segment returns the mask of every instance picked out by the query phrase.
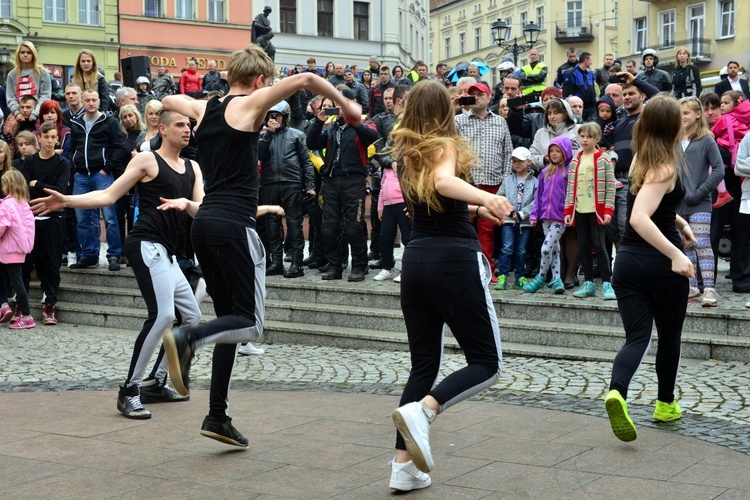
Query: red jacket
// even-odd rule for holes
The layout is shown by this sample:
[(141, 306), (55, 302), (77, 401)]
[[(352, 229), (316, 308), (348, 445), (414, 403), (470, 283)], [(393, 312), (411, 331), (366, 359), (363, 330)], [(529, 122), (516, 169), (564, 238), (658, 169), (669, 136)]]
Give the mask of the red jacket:
[(185, 72), (182, 73), (180, 80), (180, 91), (182, 94), (186, 94), (190, 95), (202, 90), (202, 78), (195, 69), (188, 68)]
[[(614, 169), (608, 156), (600, 149), (595, 152), (593, 156), (594, 165), (595, 209), (598, 224), (603, 225), (605, 215), (612, 217), (614, 213), (615, 183)], [(582, 148), (571, 162), (568, 175), (568, 181), (565, 201), (564, 216), (571, 216), (573, 225), (575, 225), (575, 209), (578, 174), (578, 168), (583, 152)]]

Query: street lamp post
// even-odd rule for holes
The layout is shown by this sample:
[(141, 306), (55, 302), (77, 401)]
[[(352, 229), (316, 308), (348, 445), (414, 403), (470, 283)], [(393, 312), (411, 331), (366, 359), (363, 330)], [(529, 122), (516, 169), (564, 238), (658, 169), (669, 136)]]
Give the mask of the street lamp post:
[(5, 86), (6, 80), (6, 74), (7, 66), (10, 60), (10, 53), (7, 48), (3, 47), (0, 51), (0, 85)]
[(491, 24), (491, 28), (494, 40), (497, 46), (512, 52), (514, 60), (514, 65), (517, 66), (519, 53), (529, 50), (534, 47), (537, 42), (541, 29), (532, 22), (523, 27), (523, 31), (525, 43), (519, 44), (517, 36), (511, 41), (507, 39), (511, 27), (499, 18), (497, 21)]

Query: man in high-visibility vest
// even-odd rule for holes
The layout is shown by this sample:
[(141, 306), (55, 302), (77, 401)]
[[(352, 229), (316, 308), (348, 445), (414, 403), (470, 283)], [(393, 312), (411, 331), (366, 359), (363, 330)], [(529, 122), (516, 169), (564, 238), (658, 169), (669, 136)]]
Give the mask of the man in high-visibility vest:
[(546, 88), (546, 79), (548, 71), (547, 65), (540, 61), (540, 55), (537, 49), (531, 49), (529, 52), (529, 63), (521, 68), (521, 80), (524, 96), (531, 95), (540, 95), (542, 91)]

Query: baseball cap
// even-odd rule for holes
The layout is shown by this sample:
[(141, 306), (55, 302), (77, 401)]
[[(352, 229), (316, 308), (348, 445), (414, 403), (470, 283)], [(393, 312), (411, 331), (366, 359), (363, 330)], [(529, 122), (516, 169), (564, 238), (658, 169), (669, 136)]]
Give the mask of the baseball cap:
[(356, 99), (356, 95), (355, 94), (352, 90), (348, 89), (344, 89), (340, 92), (346, 99), (350, 100), (354, 100)]
[(512, 154), (512, 158), (514, 158), (525, 161), (531, 159), (531, 154), (529, 150), (527, 148), (523, 147), (518, 147), (513, 150)]
[(344, 71), (344, 74), (349, 73), (353, 73), (350, 67), (346, 67)]
[(473, 90), (477, 90), (483, 93), (490, 94), (491, 94), (489, 87), (484, 83), (480, 82), (475, 84), (470, 87), (469, 88), (467, 92), (469, 93)]

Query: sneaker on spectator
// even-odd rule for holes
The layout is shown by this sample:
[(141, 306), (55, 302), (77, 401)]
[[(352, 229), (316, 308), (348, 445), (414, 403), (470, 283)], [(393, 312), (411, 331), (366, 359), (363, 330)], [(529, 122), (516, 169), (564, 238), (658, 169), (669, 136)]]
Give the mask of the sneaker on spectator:
[(724, 191), (724, 192), (719, 193), (717, 200), (713, 204), (713, 210), (721, 207), (732, 201), (734, 199), (728, 192)]
[[(400, 274), (393, 279), (394, 283), (401, 283), (401, 274)], [(749, 307), (750, 307), (750, 305), (746, 306)], [(750, 304), (750, 302), (747, 303)]]
[(207, 286), (204, 278), (199, 278), (198, 283), (196, 287), (195, 294), (195, 300), (199, 304), (208, 297)]
[[(496, 290), (505, 290), (506, 286), (507, 276), (503, 274), (503, 275), (498, 276), (496, 279), (496, 284), (494, 288)], [(492, 284), (492, 280), (490, 283)]]
[(14, 310), (5, 302), (0, 309), (0, 323), (6, 323), (10, 321), (13, 316)]
[(108, 256), (108, 267), (109, 271), (119, 271), (121, 268), (119, 260), (119, 257), (114, 256), (110, 256), (109, 258)]
[(17, 321), (11, 323), (9, 328), (14, 329), (27, 329), (34, 328), (36, 325), (33, 318), (30, 314), (29, 316), (23, 316), (19, 317)]
[(523, 289), (524, 286), (528, 284), (528, 280), (527, 278), (522, 276), (514, 282), (514, 289)]
[[(497, 285), (498, 283), (499, 278), (493, 274), (491, 277), (489, 285)], [(496, 289), (498, 288), (496, 287), (495, 287)]]
[(73, 265), (77, 263), (77, 254), (74, 252), (68, 252), (67, 255), (67, 267), (71, 267)]
[(616, 300), (616, 295), (612, 286), (610, 282), (606, 281), (602, 283), (603, 296), (603, 300)]
[(14, 308), (14, 311), (10, 321), (11, 325), (12, 324), (19, 320), (21, 316), (21, 312), (20, 308), (16, 305)]
[(241, 345), (238, 350), (238, 353), (244, 355), (261, 355), (265, 353), (264, 349), (255, 347), (252, 343), (248, 342)]
[(53, 305), (45, 305), (42, 310), (43, 322), (44, 325), (55, 325), (58, 323), (58, 319), (56, 317), (56, 307)]
[(382, 269), (373, 279), (376, 281), (382, 281), (389, 280), (394, 278), (395, 274), (393, 270)]
[(69, 264), (69, 269), (83, 269), (91, 267), (97, 267), (99, 263), (99, 257), (87, 257), (82, 259), (78, 260), (73, 264)]
[(718, 300), (718, 294), (714, 288), (705, 287), (701, 302), (701, 307), (716, 307)]
[(700, 292), (699, 288), (691, 286), (689, 289), (688, 300), (692, 300), (696, 299), (701, 296), (701, 292)]

